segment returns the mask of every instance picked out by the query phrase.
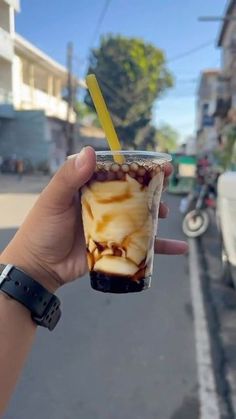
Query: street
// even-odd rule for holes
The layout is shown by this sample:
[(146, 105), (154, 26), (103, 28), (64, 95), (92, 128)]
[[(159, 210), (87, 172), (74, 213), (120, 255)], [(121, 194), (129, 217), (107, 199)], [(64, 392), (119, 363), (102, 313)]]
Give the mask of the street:
[[(139, 294), (121, 296), (113, 295), (106, 295), (91, 290), (87, 277), (61, 289), (59, 293), (63, 306), (63, 316), (55, 331), (51, 333), (46, 330), (38, 330), (37, 339), (22, 376), (4, 419), (48, 418), (63, 419), (81, 418), (86, 419), (122, 419), (127, 418), (144, 419), (199, 419), (197, 372), (193, 320), (187, 257), (175, 257), (157, 256), (155, 259), (152, 289)], [(178, 210), (179, 198), (167, 196), (165, 198), (171, 209), (168, 221), (161, 221), (159, 227), (160, 235), (172, 238), (181, 238), (180, 217)], [(6, 228), (0, 230), (0, 248), (1, 250), (16, 230), (8, 224)], [(32, 204), (26, 195), (12, 194), (22, 205), (25, 198)], [(15, 212), (13, 203), (11, 212)], [(4, 213), (0, 210), (2, 219)]]

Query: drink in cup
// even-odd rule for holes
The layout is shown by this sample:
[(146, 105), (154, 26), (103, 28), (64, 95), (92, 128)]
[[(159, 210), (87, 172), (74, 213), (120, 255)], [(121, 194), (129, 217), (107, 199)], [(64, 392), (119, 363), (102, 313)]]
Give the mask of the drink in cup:
[(163, 185), (164, 175), (164, 164), (171, 159), (169, 155), (160, 153), (136, 151), (102, 151), (96, 153), (97, 161), (96, 169), (92, 177), (87, 184), (83, 187), (81, 196), (83, 221), (91, 283), (92, 288), (102, 292), (121, 293), (138, 292), (150, 287), (153, 264), (153, 252), (154, 241), (157, 229), (158, 212)]

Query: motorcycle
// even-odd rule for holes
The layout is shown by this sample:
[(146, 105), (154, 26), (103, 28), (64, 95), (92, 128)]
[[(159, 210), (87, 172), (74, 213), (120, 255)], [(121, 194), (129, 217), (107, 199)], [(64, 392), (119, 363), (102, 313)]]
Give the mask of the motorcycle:
[[(184, 216), (182, 224), (182, 228), (185, 235), (190, 238), (194, 238), (199, 237), (204, 234), (207, 230), (209, 226), (210, 222), (210, 215), (208, 209), (212, 209), (215, 210), (216, 206), (216, 176), (208, 174), (197, 185), (194, 191), (190, 194), (184, 206), (182, 203), (182, 212), (184, 212)], [(183, 211), (183, 206), (185, 207)]]

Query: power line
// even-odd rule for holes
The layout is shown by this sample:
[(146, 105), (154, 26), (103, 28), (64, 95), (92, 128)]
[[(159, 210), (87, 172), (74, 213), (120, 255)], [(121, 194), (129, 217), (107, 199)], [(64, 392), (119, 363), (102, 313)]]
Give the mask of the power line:
[(90, 46), (89, 50), (91, 48), (96, 40), (98, 34), (101, 26), (102, 24), (108, 9), (110, 5), (112, 0), (105, 0), (103, 8), (97, 22), (95, 29), (91, 38)]
[(181, 59), (189, 56), (213, 44), (215, 40), (216, 39), (212, 39), (204, 43), (199, 45), (194, 48), (191, 49), (177, 55), (169, 59), (167, 59), (166, 63), (168, 64)]
[[(98, 19), (95, 29), (91, 38), (91, 39), (88, 50), (92, 50), (91, 49), (96, 39), (99, 32), (101, 26), (106, 15), (108, 9), (112, 1), (113, 0), (105, 0), (104, 5), (102, 9), (101, 13)], [(84, 64), (83, 63), (87, 64), (89, 59), (89, 55), (85, 58), (81, 60), (77, 55), (73, 55), (72, 60), (80, 61), (80, 64)], [(85, 75), (86, 73), (87, 71), (85, 71)], [(87, 70), (87, 68), (85, 69)]]
[(90, 52), (95, 42), (98, 35), (99, 31), (107, 12), (112, 0), (105, 0), (104, 5), (102, 9), (101, 13), (99, 17), (95, 28), (93, 34), (89, 43), (88, 50), (89, 51), (87, 55), (83, 60), (85, 65), (84, 68), (84, 78), (88, 70), (88, 67)]
[(181, 84), (179, 83), (186, 84), (194, 84), (198, 82), (198, 78), (193, 78), (179, 79), (178, 77), (174, 80), (176, 81), (176, 85)]

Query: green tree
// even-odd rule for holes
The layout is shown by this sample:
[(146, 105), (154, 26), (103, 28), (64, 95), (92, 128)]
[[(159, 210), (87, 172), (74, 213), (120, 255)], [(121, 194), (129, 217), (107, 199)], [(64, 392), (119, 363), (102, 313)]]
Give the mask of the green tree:
[(177, 131), (173, 129), (170, 125), (166, 124), (162, 124), (158, 129), (157, 127), (156, 136), (156, 141), (158, 145), (158, 147), (157, 147), (159, 151), (168, 152), (174, 152), (178, 146), (179, 136)]
[(99, 123), (97, 115), (94, 109), (92, 109), (87, 105), (83, 102), (79, 101), (77, 101), (75, 105), (75, 111), (78, 117), (78, 121), (84, 123), (82, 122), (88, 121), (93, 126), (100, 127), (100, 123)]
[[(88, 73), (95, 73), (101, 86), (107, 104), (120, 139), (124, 148), (138, 147), (137, 140), (140, 144), (140, 133), (145, 127), (149, 126), (152, 116), (152, 108), (154, 101), (173, 85), (173, 80), (171, 75), (166, 66), (164, 53), (159, 49), (150, 44), (135, 38), (128, 38), (120, 36), (109, 35), (102, 38), (99, 48), (91, 51)], [(89, 107), (94, 108), (88, 91), (85, 97), (85, 102)]]
[(226, 135), (227, 139), (222, 153), (223, 167), (226, 169), (230, 169), (231, 167), (236, 165), (236, 127), (234, 126), (228, 130)]
[(228, 126), (224, 129), (223, 134), (225, 138), (223, 146), (220, 150), (215, 150), (215, 154), (220, 164), (224, 170), (229, 170), (232, 168), (236, 168), (236, 127), (232, 125)]

